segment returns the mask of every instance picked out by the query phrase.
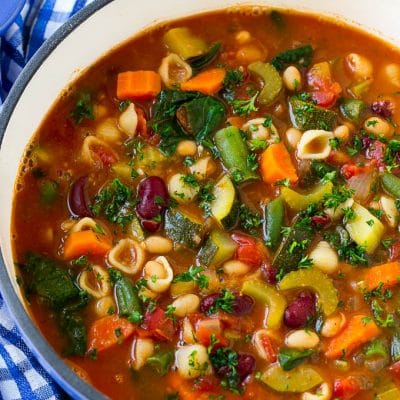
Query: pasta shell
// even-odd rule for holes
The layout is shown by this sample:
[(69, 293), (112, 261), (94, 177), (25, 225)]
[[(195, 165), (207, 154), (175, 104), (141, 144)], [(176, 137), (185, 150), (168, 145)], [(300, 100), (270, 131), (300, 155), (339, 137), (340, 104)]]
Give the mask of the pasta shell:
[(206, 347), (197, 343), (192, 345), (186, 345), (181, 347), (176, 351), (175, 356), (175, 362), (178, 372), (183, 378), (192, 379), (196, 378), (202, 375), (209, 375), (211, 372), (211, 366), (208, 355)]
[(145, 252), (142, 247), (139, 243), (132, 239), (127, 238), (121, 240), (109, 251), (108, 258), (108, 262), (111, 267), (116, 268), (127, 274), (131, 275), (137, 273), (142, 267), (144, 263), (145, 259)]
[(266, 118), (256, 118), (246, 122), (242, 127), (242, 129), (250, 134), (251, 139), (261, 139), (266, 140), (271, 139), (271, 141), (279, 140), (279, 136), (278, 132), (276, 128), (272, 123), (270, 126), (265, 126)]
[(98, 265), (94, 265), (89, 268), (87, 268), (81, 272), (78, 278), (78, 283), (81, 289), (86, 291), (88, 294), (97, 299), (103, 298), (111, 293), (111, 286), (109, 280), (109, 276), (106, 270)]
[(106, 149), (107, 153), (111, 155), (114, 160), (118, 160), (118, 156), (112, 148), (104, 141), (94, 136), (87, 136), (84, 140), (82, 145), (81, 152), (81, 157), (82, 161), (89, 164), (102, 165), (102, 160), (98, 156), (96, 150), (100, 149), (98, 148)]
[(133, 369), (138, 370), (142, 368), (145, 364), (148, 358), (152, 356), (155, 350), (154, 347), (154, 343), (151, 339), (147, 338), (138, 338), (133, 342), (132, 349), (132, 358), (131, 365)]
[(81, 219), (70, 229), (70, 231), (71, 233), (85, 230), (96, 230), (98, 223), (93, 219), (89, 217), (85, 217)]
[(159, 256), (154, 260), (147, 262), (144, 268), (144, 277), (147, 281), (147, 287), (154, 292), (159, 293), (165, 292), (170, 286), (173, 279), (173, 271), (167, 259), (163, 256)]
[(297, 154), (298, 158), (303, 159), (324, 159), (328, 157), (330, 153), (331, 149), (329, 142), (330, 139), (333, 138), (333, 133), (328, 131), (320, 130), (309, 130), (304, 132), (297, 146)]
[(106, 141), (104, 142), (113, 143), (120, 143), (121, 141), (121, 133), (118, 128), (116, 122), (117, 121), (113, 118), (107, 118), (97, 125), (96, 130), (96, 136), (100, 139)]
[(138, 117), (133, 103), (131, 103), (122, 113), (119, 118), (119, 121), (118, 121), (120, 129), (129, 137), (131, 138), (135, 136), (138, 122)]
[(193, 73), (190, 65), (183, 60), (175, 53), (172, 53), (167, 56), (163, 58), (161, 64), (159, 68), (159, 73), (164, 84), (169, 88), (174, 88), (175, 86), (185, 82), (191, 78)]

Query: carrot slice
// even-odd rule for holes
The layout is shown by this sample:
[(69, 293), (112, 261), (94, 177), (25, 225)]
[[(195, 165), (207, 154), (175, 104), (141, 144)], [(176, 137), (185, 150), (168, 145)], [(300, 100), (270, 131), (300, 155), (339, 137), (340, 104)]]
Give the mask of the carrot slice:
[(88, 334), (88, 350), (92, 350), (96, 349), (99, 352), (105, 350), (130, 337), (135, 332), (135, 325), (129, 322), (127, 319), (121, 318), (117, 315), (110, 315), (97, 320), (93, 324), (90, 328)]
[(223, 83), (226, 73), (225, 69), (219, 68), (214, 68), (202, 72), (197, 75), (193, 78), (181, 84), (181, 90), (188, 91), (198, 91), (202, 93), (207, 95), (211, 95), (216, 93), (222, 89)]
[(82, 255), (103, 256), (112, 246), (109, 240), (105, 237), (101, 235), (97, 234), (91, 230), (84, 230), (71, 233), (65, 242), (64, 247), (64, 259), (70, 259), (78, 257)]
[(376, 289), (379, 285), (383, 284), (383, 287), (388, 287), (396, 285), (400, 282), (400, 262), (391, 262), (370, 268), (369, 268), (364, 277), (365, 287), (370, 290)]
[(118, 74), (117, 83), (117, 97), (122, 100), (124, 99), (139, 100), (149, 100), (155, 97), (161, 91), (161, 79), (159, 74), (153, 71), (127, 71)]
[(240, 129), (246, 122), (246, 119), (242, 117), (236, 116), (232, 116), (227, 119), (227, 123)]
[(298, 180), (296, 170), (292, 162), (288, 151), (283, 143), (279, 142), (271, 145), (262, 153), (260, 160), (260, 171), (263, 179), (266, 183), (273, 184), (278, 181), (284, 179), (289, 178), (291, 183), (296, 183)]
[(331, 340), (325, 353), (325, 356), (330, 359), (338, 358), (344, 355), (347, 356), (353, 352), (356, 348), (365, 343), (372, 340), (380, 334), (380, 330), (373, 320), (369, 317), (364, 315), (354, 315), (348, 324), (341, 333)]

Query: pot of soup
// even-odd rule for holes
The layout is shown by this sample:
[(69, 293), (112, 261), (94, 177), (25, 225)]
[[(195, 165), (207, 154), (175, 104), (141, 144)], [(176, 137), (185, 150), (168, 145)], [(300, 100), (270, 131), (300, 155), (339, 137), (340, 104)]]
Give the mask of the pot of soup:
[(169, 0), (156, 4), (119, 0), (93, 2), (44, 45), (22, 74), (5, 105), (1, 120), (1, 251), (0, 288), (24, 336), (43, 365), (73, 398), (152, 399), (265, 399), (286, 400), (372, 399), (389, 400), (400, 399), (400, 316), (398, 312), (400, 267), (399, 205), (400, 197), (400, 66), (398, 10), (391, 1), (382, 1), (378, 10), (372, 1), (349, 3), (280, 1), (250, 5), (240, 1), (185, 2)]

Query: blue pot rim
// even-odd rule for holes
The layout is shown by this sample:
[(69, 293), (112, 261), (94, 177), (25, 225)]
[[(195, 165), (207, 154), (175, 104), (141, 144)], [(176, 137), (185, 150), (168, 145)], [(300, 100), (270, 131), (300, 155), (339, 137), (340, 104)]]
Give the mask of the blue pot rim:
[[(29, 348), (43, 367), (49, 374), (73, 399), (106, 400), (106, 396), (79, 378), (62, 360), (42, 335), (23, 306), (13, 287), (4, 262), (3, 252), (1, 249), (0, 266), (0, 290), (6, 304), (24, 340)], [(95, 0), (78, 12), (54, 33), (40, 48), (27, 64), (15, 82), (3, 105), (0, 115), (0, 146), (1, 146), (10, 118), (21, 96), (29, 82), (41, 65), (64, 39), (81, 24), (93, 14), (114, 0)]]
[(14, 2), (15, 6), (14, 10), (2, 24), (0, 24), (0, 36), (6, 32), (6, 31), (16, 18), (26, 2), (26, 0), (8, 0)]

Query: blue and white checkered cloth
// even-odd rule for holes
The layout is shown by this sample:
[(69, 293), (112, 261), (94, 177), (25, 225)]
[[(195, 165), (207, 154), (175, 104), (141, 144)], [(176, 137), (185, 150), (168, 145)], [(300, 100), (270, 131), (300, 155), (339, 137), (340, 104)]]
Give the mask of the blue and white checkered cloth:
[[(20, 14), (15, 21), (0, 39), (0, 108), (13, 84), (24, 66), (45, 40), (49, 38), (63, 23), (92, 0), (27, 0)], [(23, 341), (14, 322), (8, 312), (3, 300), (0, 295), (0, 398), (4, 400), (12, 400), (25, 399), (29, 400), (62, 399), (68, 398), (37, 361), (27, 346)]]

